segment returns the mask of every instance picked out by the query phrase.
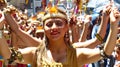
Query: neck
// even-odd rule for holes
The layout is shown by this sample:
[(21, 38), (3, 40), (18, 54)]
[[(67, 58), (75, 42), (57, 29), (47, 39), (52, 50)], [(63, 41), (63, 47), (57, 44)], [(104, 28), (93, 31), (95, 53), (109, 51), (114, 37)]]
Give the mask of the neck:
[(53, 41), (55, 40), (49, 40), (48, 48), (52, 51), (56, 52), (66, 50), (67, 47), (65, 42), (64, 39), (58, 39), (60, 40), (55, 41), (57, 40)]

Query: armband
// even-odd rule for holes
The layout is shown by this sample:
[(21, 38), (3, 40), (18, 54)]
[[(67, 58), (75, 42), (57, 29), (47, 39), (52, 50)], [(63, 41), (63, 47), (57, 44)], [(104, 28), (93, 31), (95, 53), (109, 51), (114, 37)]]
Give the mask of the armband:
[(20, 52), (16, 50), (12, 47), (11, 49), (10, 47), (11, 55), (9, 60), (8, 58), (8, 64), (10, 64), (14, 62), (14, 61), (18, 59), (20, 62), (23, 60), (23, 56), (22, 56), (21, 52)]
[(101, 48), (100, 53), (101, 57), (104, 58), (109, 58), (110, 56), (106, 54), (104, 50), (102, 49)]
[(98, 40), (101, 41), (102, 44), (103, 40), (102, 37), (98, 34), (95, 35)]

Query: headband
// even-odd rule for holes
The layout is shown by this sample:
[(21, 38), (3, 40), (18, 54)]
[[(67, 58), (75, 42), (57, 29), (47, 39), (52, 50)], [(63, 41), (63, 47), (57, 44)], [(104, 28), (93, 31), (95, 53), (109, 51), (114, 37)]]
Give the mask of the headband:
[(68, 20), (67, 17), (66, 13), (60, 9), (58, 9), (58, 8), (54, 6), (55, 7), (52, 7), (45, 13), (43, 18), (42, 19), (43, 22), (48, 19), (51, 18), (61, 18), (67, 20)]

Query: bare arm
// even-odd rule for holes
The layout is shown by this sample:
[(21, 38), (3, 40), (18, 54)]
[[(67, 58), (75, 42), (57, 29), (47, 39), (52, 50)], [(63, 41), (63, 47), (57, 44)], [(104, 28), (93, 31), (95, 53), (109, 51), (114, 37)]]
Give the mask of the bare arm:
[(17, 36), (14, 32), (11, 32), (11, 45), (14, 46), (15, 49), (28, 47), (28, 45), (26, 45), (26, 43), (18, 37)]
[[(20, 62), (17, 58), (14, 62), (26, 64), (30, 64), (35, 63), (32, 61), (36, 59), (34, 59), (35, 55), (34, 55), (37, 48), (38, 47), (29, 47), (22, 49), (18, 49), (18, 51), (20, 51), (23, 57), (23, 60), (25, 61), (21, 62)], [(4, 37), (2, 38), (0, 38), (0, 54), (7, 63), (8, 59), (10, 59), (12, 52), (11, 52), (7, 43)], [(16, 57), (15, 55), (14, 59)]]
[[(32, 61), (36, 59), (34, 59), (35, 55), (34, 55), (37, 48), (38, 47), (28, 47), (26, 48), (17, 50), (20, 51), (23, 56), (23, 60), (25, 61), (21, 62), (18, 60), (14, 61), (16, 62), (26, 64), (33, 64), (34, 62)], [(0, 39), (0, 54), (6, 62), (7, 61), (8, 61), (9, 58), (10, 60), (11, 53), (8, 45), (5, 38), (3, 37), (1, 38)]]
[(87, 35), (87, 34), (91, 34), (89, 33), (88, 32), (89, 29), (90, 31), (89, 27), (91, 19), (91, 16), (87, 15), (85, 19), (83, 29), (80, 37), (79, 42), (83, 42), (86, 41)]
[(11, 26), (10, 27), (15, 34), (22, 40), (23, 40), (26, 45), (29, 46), (38, 46), (40, 42), (25, 32), (19, 28), (18, 24), (17, 23), (13, 18), (10, 13), (4, 13), (7, 23)]
[(1, 31), (0, 36), (0, 54), (3, 58), (4, 59), (6, 60), (10, 58), (10, 53), (11, 55), (9, 48), (8, 49), (9, 46), (7, 42), (6, 41), (5, 37), (3, 37), (4, 33), (3, 35), (3, 29), (5, 22), (4, 14), (0, 11), (0, 16), (1, 14), (0, 21), (0, 33)]
[(80, 35), (80, 30), (81, 30), (79, 26), (80, 25), (77, 25), (78, 22), (75, 15), (74, 14), (70, 20), (70, 27), (72, 38), (72, 42), (74, 43), (79, 41)]
[[(94, 48), (98, 45), (101, 44), (101, 40), (100, 42), (96, 37), (93, 39), (91, 39), (84, 42), (81, 42), (79, 45), (78, 43), (74, 43), (73, 46), (77, 48), (85, 47), (90, 48)], [(106, 32), (108, 22), (109, 18), (109, 15), (105, 14), (102, 16), (102, 18), (101, 23), (97, 33), (101, 36), (102, 39), (104, 39)], [(110, 10), (110, 8), (108, 6), (105, 11)]]
[(23, 60), (25, 61), (21, 62), (17, 61), (15, 62), (27, 64), (32, 64), (33, 66), (33, 63), (36, 63), (32, 61), (36, 61), (35, 56), (36, 58), (35, 54), (35, 50), (36, 52), (37, 47), (28, 47), (26, 48), (17, 50), (21, 52), (23, 56)]
[(1, 38), (0, 39), (0, 55), (2, 55), (4, 59), (9, 59), (11, 54), (9, 48), (8, 44), (7, 43), (5, 38), (3, 37)]
[[(117, 37), (117, 33), (118, 31), (117, 26), (118, 28), (118, 23), (120, 20), (120, 13), (116, 11), (113, 11), (116, 9), (112, 10), (111, 14), (110, 15), (110, 30), (106, 43), (105, 41), (105, 45), (103, 49), (106, 54), (106, 55), (110, 56), (112, 53), (114, 49), (116, 43)], [(102, 58), (100, 54), (100, 50), (96, 49), (77, 49), (77, 54), (78, 52), (77, 56), (78, 54), (78, 60), (80, 63), (80, 65), (86, 64), (87, 63), (91, 63), (97, 61)], [(80, 62), (81, 60), (83, 62)]]

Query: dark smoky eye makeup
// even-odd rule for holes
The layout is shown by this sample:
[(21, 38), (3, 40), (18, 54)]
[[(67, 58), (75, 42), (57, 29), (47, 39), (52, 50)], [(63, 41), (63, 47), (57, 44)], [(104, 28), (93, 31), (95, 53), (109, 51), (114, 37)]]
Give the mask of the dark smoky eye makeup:
[(63, 25), (63, 21), (57, 21), (54, 23), (58, 26), (62, 26)]
[(52, 27), (55, 22), (56, 27), (57, 26), (60, 27), (64, 25), (65, 21), (59, 20), (55, 20), (53, 21), (49, 21), (45, 24), (47, 25), (45, 26)]
[(52, 27), (53, 23), (54, 22), (48, 22), (46, 25), (46, 26), (51, 27)]

